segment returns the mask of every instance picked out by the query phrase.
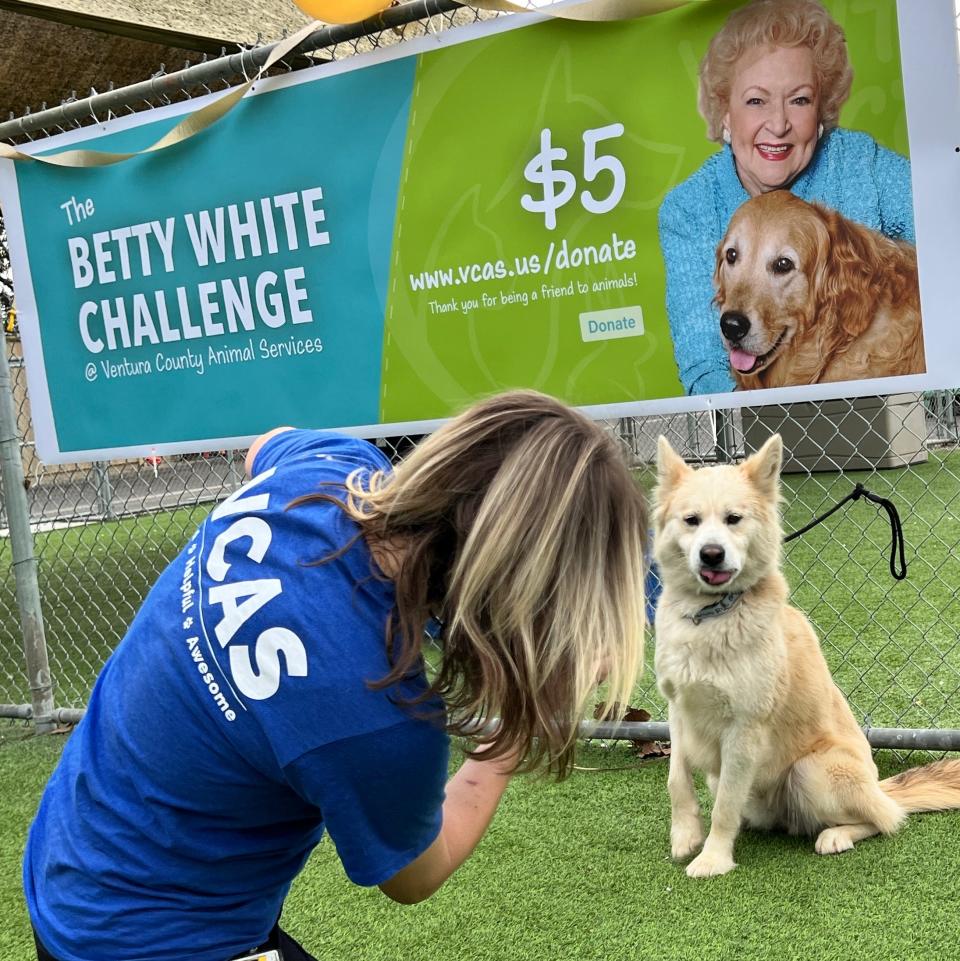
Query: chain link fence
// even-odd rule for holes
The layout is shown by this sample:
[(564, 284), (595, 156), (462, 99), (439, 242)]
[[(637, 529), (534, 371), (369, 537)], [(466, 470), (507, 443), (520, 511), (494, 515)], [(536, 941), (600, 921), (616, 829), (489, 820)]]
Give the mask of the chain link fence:
[[(786, 547), (786, 570), (795, 603), (813, 619), (836, 679), (865, 727), (888, 731), (871, 739), (876, 746), (960, 747), (960, 390), (624, 420), (608, 423), (630, 452), (642, 484), (652, 487), (657, 435), (663, 433), (691, 463), (736, 461), (778, 431), (786, 441), (784, 521), (789, 533), (839, 502), (858, 483), (896, 504), (903, 521), (909, 578), (895, 582), (890, 573), (891, 531), (887, 515), (872, 503), (858, 500)], [(23, 363), (15, 330), (5, 336), (14, 401), (57, 719), (73, 720), (84, 706), (96, 676), (159, 573), (182, 548), (212, 504), (236, 488), (243, 474), (243, 452), (229, 450), (109, 463), (46, 465), (35, 456)], [(259, 46), (173, 74), (160, 73), (141, 85), (0, 124), (0, 139), (15, 143), (81, 126), (98, 116), (143, 110), (241, 82), (265, 60), (270, 48)], [(337, 59), (487, 16), (443, 0), (400, 6), (361, 26), (328, 28), (311, 38), (310, 48), (282, 68)], [(31, 680), (27, 675), (5, 505), (0, 507), (0, 716), (30, 718)], [(636, 699), (656, 719), (666, 715), (652, 678), (652, 650)], [(376, 441), (395, 460), (416, 440), (395, 436)], [(11, 297), (0, 296), (0, 321), (10, 321)], [(0, 260), (0, 295), (12, 283)], [(655, 600), (658, 584), (650, 577), (651, 600)], [(654, 735), (664, 733), (663, 723), (650, 725)]]

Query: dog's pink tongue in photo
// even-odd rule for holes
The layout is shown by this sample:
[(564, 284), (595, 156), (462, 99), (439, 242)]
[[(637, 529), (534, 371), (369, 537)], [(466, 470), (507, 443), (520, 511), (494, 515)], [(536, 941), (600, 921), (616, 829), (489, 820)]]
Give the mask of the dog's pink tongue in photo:
[(741, 372), (750, 372), (756, 361), (756, 356), (739, 349), (731, 349), (729, 355), (731, 365), (737, 370)]
[(725, 583), (731, 578), (731, 572), (727, 571), (718, 571), (705, 568), (701, 570), (701, 576), (708, 584), (715, 586)]

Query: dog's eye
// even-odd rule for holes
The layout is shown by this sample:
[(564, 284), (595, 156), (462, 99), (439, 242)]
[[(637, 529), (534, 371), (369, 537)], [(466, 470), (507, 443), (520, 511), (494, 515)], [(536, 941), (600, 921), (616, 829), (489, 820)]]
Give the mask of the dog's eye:
[(725, 518), (725, 523), (730, 526), (734, 526), (738, 524), (742, 519), (742, 515), (734, 513), (728, 513)]
[(787, 274), (795, 269), (795, 264), (789, 258), (781, 257), (774, 261), (772, 268), (775, 274)]
[(732, 265), (736, 262), (738, 254), (736, 249), (730, 246), (725, 252), (725, 259), (728, 264)]
[(690, 527), (697, 527), (700, 523), (700, 517), (695, 514), (684, 516), (683, 520), (686, 525)]

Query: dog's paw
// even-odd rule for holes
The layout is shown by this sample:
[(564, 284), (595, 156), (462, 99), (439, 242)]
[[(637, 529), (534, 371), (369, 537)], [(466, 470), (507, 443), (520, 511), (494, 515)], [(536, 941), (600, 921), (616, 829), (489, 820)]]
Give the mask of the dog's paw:
[(724, 875), (737, 866), (731, 856), (724, 854), (720, 855), (703, 851), (687, 866), (686, 871), (687, 876), (693, 878), (704, 878)]
[(671, 831), (671, 855), (674, 860), (686, 860), (696, 853), (701, 847), (704, 841), (704, 833), (702, 825), (699, 820), (691, 820), (691, 821), (673, 824)]
[(854, 840), (847, 829), (841, 826), (824, 829), (819, 835), (815, 844), (816, 854), (835, 854), (850, 850), (854, 847)]

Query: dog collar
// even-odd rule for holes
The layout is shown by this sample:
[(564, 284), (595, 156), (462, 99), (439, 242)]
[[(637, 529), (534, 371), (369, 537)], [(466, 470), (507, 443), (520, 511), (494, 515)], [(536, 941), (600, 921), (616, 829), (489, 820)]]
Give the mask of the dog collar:
[(698, 611), (692, 614), (685, 614), (684, 617), (691, 620), (693, 624), (698, 626), (704, 619), (720, 616), (730, 611), (739, 601), (743, 595), (744, 591), (725, 593), (718, 601), (710, 605), (705, 606)]

